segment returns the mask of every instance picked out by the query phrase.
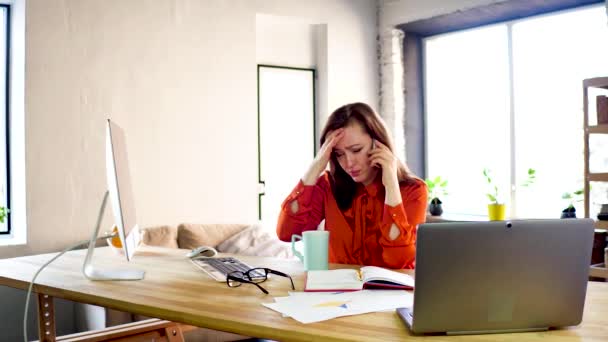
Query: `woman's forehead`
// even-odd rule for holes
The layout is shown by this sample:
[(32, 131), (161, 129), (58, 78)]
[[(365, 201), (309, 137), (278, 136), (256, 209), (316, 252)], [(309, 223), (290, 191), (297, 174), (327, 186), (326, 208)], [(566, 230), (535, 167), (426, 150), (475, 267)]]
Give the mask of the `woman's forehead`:
[(344, 135), (340, 140), (335, 147), (337, 149), (343, 149), (350, 146), (357, 144), (364, 144), (368, 142), (370, 138), (366, 131), (363, 129), (362, 125), (357, 122), (357, 123), (347, 125), (344, 129)]

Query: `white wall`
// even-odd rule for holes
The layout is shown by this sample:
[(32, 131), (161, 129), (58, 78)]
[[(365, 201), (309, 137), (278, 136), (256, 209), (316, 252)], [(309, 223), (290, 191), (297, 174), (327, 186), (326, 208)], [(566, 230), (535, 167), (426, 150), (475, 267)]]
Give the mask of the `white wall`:
[[(258, 64), (262, 64), (315, 69), (316, 73), (315, 86), (315, 108), (317, 115), (316, 129), (320, 132), (324, 125), (328, 116), (334, 108), (328, 108), (328, 86), (327, 81), (329, 73), (328, 67), (327, 22), (301, 17), (290, 17), (262, 14), (257, 14), (256, 19), (256, 60)], [(333, 104), (337, 107), (341, 105)], [(315, 142), (316, 147), (319, 142)]]
[[(326, 106), (328, 113), (346, 103), (359, 101), (366, 102), (376, 109), (378, 105), (378, 100), (377, 96), (379, 84), (376, 45), (377, 28), (376, 7), (376, 1), (364, 0), (334, 0), (282, 1), (256, 0), (258, 13), (287, 17), (297, 17), (301, 20), (322, 25), (320, 35), (325, 35), (322, 29), (327, 28), (327, 42), (318, 42), (327, 45), (327, 90), (328, 102)], [(327, 117), (327, 113), (320, 112), (322, 120)]]
[[(329, 107), (335, 107), (346, 102), (365, 101), (377, 108), (376, 20), (374, 2), (366, 0), (255, 0), (78, 0), (28, 0), (26, 10), (26, 82), (25, 97), (28, 245), (0, 247), (0, 258), (57, 251), (77, 241), (89, 238), (105, 188), (104, 147), (104, 119), (110, 117), (125, 128), (139, 223), (143, 226), (189, 222), (250, 222), (257, 219), (257, 198), (256, 14), (303, 17), (327, 26), (328, 60), (327, 64)], [(23, 304), (23, 292), (0, 287), (0, 317), (12, 316)], [(0, 324), (3, 335), (19, 339), (21, 324)], [(58, 328), (74, 326), (69, 314), (58, 318)], [(108, 227), (113, 223), (107, 210), (103, 225)]]
[(317, 52), (316, 46), (317, 34), (317, 26), (321, 23), (310, 22), (307, 19), (298, 17), (287, 17), (263, 14), (256, 14), (256, 60), (257, 64), (265, 64), (303, 68), (316, 68)]
[[(104, 118), (110, 117), (125, 128), (139, 222), (143, 226), (189, 222), (250, 222), (257, 218), (256, 52), (255, 29), (256, 13), (304, 18), (327, 25), (329, 109), (351, 101), (365, 101), (377, 107), (376, 19), (374, 2), (363, 0), (306, 1), (188, 0), (85, 1), (29, 0), (26, 12), (26, 141), (28, 244), (24, 246), (0, 247), (0, 257), (10, 257), (58, 250), (76, 241), (86, 239), (93, 226), (105, 188), (104, 159)], [(103, 225), (108, 228), (112, 223), (108, 210)]]

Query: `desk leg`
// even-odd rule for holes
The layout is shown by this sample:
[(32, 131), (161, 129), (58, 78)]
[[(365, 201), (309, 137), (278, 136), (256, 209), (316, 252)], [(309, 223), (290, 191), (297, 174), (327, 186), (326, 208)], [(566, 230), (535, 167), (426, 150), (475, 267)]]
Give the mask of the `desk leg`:
[(54, 315), (54, 306), (53, 297), (46, 295), (42, 294), (38, 294), (38, 322), (39, 342), (56, 342), (56, 335)]
[(165, 328), (165, 333), (167, 337), (168, 342), (183, 342), (184, 340), (183, 333), (179, 325), (180, 324), (172, 324), (174, 325)]

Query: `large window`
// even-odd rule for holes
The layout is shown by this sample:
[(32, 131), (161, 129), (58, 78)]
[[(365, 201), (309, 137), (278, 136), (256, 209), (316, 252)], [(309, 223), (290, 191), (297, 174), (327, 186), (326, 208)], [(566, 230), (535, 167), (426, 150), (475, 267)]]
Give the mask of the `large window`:
[[(9, 123), (8, 82), (9, 78), (8, 71), (9, 41), (9, 7), (5, 5), (0, 5), (0, 142), (0, 159), (2, 167), (0, 169), (0, 207), (9, 207), (10, 190), (9, 183), (10, 166), (9, 151)], [(0, 234), (10, 234), (10, 217), (0, 224)]]
[(10, 210), (10, 215), (4, 223), (0, 223), (0, 246), (25, 244), (27, 231), (25, 179), (25, 116), (24, 112), (25, 68), (25, 0), (0, 0), (0, 206), (8, 206)]
[[(426, 153), (427, 176), (432, 177), (439, 175), (449, 180), (449, 194), (443, 205), (446, 213), (486, 215), (486, 209), (488, 188), (482, 173), (484, 168), (489, 168), (500, 190), (500, 196), (510, 209), (512, 217), (559, 217), (560, 211), (567, 205), (561, 197), (563, 193), (581, 189), (583, 184), (583, 125), (582, 79), (608, 75), (608, 29), (605, 7), (593, 6), (427, 38), (424, 42), (426, 127), (427, 149)], [(537, 182), (531, 187), (520, 186), (529, 168), (536, 169)], [(596, 141), (597, 148), (608, 145)], [(582, 204), (576, 211), (583, 213)]]

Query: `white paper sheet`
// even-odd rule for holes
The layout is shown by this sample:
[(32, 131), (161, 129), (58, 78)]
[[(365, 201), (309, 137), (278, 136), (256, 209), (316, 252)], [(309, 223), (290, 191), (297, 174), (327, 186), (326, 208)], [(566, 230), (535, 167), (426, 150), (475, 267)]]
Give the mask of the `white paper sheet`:
[(263, 303), (264, 306), (281, 313), (285, 316), (291, 317), (302, 323), (310, 323), (322, 321), (338, 317), (381, 311), (392, 310), (402, 307), (412, 307), (413, 303), (413, 293), (408, 291), (392, 290), (361, 290), (363, 291), (328, 293), (291, 292), (289, 297), (281, 297), (275, 298), (276, 303)]

